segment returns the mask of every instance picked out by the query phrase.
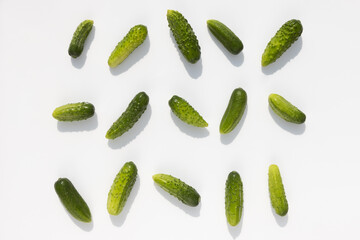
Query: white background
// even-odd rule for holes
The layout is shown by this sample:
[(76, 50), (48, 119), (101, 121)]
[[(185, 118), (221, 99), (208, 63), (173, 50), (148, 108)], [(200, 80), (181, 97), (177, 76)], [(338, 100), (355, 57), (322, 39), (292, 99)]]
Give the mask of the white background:
[[(360, 209), (359, 139), (360, 127), (359, 101), (360, 2), (356, 1), (323, 0), (313, 1), (265, 0), (234, 0), (214, 1), (196, 0), (110, 1), (0, 0), (0, 9), (0, 239), (233, 239), (359, 239)], [(177, 50), (167, 24), (166, 9), (177, 9), (188, 19), (198, 38), (202, 51), (201, 60), (194, 65), (187, 63)], [(139, 177), (123, 212), (117, 217), (110, 217), (106, 209), (107, 194), (115, 176), (126, 161), (134, 161), (138, 168)], [(300, 19), (304, 28), (302, 36), (277, 62), (264, 69), (261, 68), (261, 56), (267, 43), (284, 22), (293, 18)], [(93, 224), (79, 223), (67, 214), (54, 191), (53, 184), (60, 176), (69, 178), (89, 205), (93, 216)], [(105, 140), (106, 131), (125, 109), (132, 98), (140, 91), (146, 91), (150, 98), (149, 108), (131, 131), (114, 141)], [(224, 210), (224, 188), (227, 175), (233, 169), (240, 173), (244, 187), (244, 210), (240, 226), (233, 228), (227, 225)], [(155, 186), (150, 176), (157, 173), (168, 173), (180, 178), (197, 189), (202, 198), (201, 205), (195, 208), (185, 206)], [(149, 34), (145, 42), (117, 68), (110, 70), (106, 62), (110, 53), (131, 27), (137, 24), (147, 25)], [(248, 95), (248, 105), (242, 121), (232, 134), (220, 136), (218, 128), (232, 91), (238, 87), (244, 88)], [(289, 204), (289, 212), (286, 218), (276, 217), (271, 209), (267, 186), (267, 170), (271, 163), (279, 164)], [(210, 124), (207, 130), (187, 126), (171, 114), (167, 102), (175, 93), (190, 102)], [(279, 93), (307, 114), (305, 125), (294, 125), (285, 122), (269, 111), (267, 98), (270, 93)], [(51, 116), (53, 109), (66, 103), (88, 101), (96, 106), (96, 116), (86, 121), (74, 123), (59, 123)], [(217, 19), (224, 23), (237, 34), (244, 44), (244, 51), (238, 56), (232, 56), (211, 36), (206, 25), (207, 19)], [(73, 61), (67, 53), (69, 43), (78, 24), (85, 19), (94, 19), (94, 27), (88, 39), (82, 56)]]

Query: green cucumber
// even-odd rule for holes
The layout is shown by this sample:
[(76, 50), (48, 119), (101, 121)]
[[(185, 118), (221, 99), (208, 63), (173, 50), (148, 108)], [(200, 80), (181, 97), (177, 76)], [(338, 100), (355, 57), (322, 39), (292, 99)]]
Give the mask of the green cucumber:
[(274, 62), (300, 37), (302, 33), (303, 29), (302, 25), (300, 21), (295, 19), (293, 19), (288, 21), (284, 24), (282, 26), (268, 44), (262, 56), (262, 66), (266, 66)]
[(218, 39), (229, 52), (235, 55), (240, 53), (243, 49), (243, 44), (241, 41), (227, 26), (220, 22), (212, 19), (207, 21), (207, 25), (212, 34)]
[(275, 113), (286, 121), (298, 124), (300, 124), (304, 123), (306, 119), (306, 115), (301, 111), (281, 96), (276, 94), (270, 94), (268, 99), (269, 103), (270, 106)]
[(127, 34), (117, 45), (111, 54), (108, 60), (108, 65), (112, 68), (116, 67), (117, 66), (121, 63), (139, 46), (143, 43), (146, 38), (148, 33), (147, 28), (146, 26), (142, 25), (137, 25), (132, 28), (131, 28)]
[(55, 182), (54, 187), (56, 192), (62, 203), (69, 213), (76, 219), (83, 222), (91, 222), (91, 214), (88, 206), (69, 179), (65, 178), (60, 178)]
[(153, 175), (153, 180), (163, 189), (170, 194), (177, 198), (186, 205), (194, 207), (198, 205), (200, 201), (200, 196), (196, 190), (192, 187), (182, 181), (181, 180), (170, 175), (164, 174), (155, 174), (157, 175)]
[(76, 58), (80, 56), (83, 50), (84, 46), (84, 44), (93, 26), (93, 21), (91, 20), (85, 20), (79, 25), (74, 33), (70, 44), (68, 49), (68, 53), (71, 57)]
[(243, 185), (240, 176), (236, 171), (233, 171), (229, 173), (226, 183), (225, 198), (225, 210), (228, 223), (232, 226), (235, 226), (240, 222), (242, 214), (243, 204)]
[(247, 95), (245, 91), (241, 88), (238, 88), (233, 91), (226, 110), (221, 121), (220, 126), (220, 133), (222, 134), (226, 134), (232, 131), (237, 125), (241, 119), (245, 110), (247, 102)]
[(169, 105), (172, 111), (179, 119), (188, 124), (198, 127), (206, 127), (209, 125), (208, 124), (202, 117), (187, 101), (180, 97), (176, 95), (174, 95), (169, 101)]
[(201, 52), (199, 44), (196, 36), (192, 28), (188, 22), (183, 16), (180, 12), (173, 10), (167, 10), (167, 18), (169, 26), (177, 43), (178, 47), (183, 55), (187, 60), (188, 62), (192, 63), (196, 63), (200, 58)]
[(134, 97), (128, 106), (126, 110), (122, 114), (113, 124), (107, 132), (106, 134), (106, 138), (109, 139), (114, 139), (121, 136), (122, 135), (133, 127), (133, 126), (139, 119), (142, 115), (146, 109), (149, 102), (149, 98), (148, 95), (144, 92), (140, 92)]
[(279, 169), (277, 165), (270, 165), (269, 170), (268, 177), (268, 181), (270, 197), (272, 206), (277, 214), (281, 216), (285, 216), (287, 214), (288, 210), (288, 205), (282, 180)]
[(132, 162), (126, 162), (123, 166), (119, 172), (114, 180), (110, 190), (108, 194), (107, 207), (108, 213), (112, 215), (116, 215), (120, 214), (124, 207), (132, 189), (136, 181), (137, 175), (137, 169), (136, 165)]
[(95, 108), (93, 104), (85, 102), (81, 102), (79, 103), (72, 103), (61, 106), (57, 108), (53, 111), (52, 116), (56, 119), (60, 121), (78, 121), (87, 119), (93, 116), (95, 112)]

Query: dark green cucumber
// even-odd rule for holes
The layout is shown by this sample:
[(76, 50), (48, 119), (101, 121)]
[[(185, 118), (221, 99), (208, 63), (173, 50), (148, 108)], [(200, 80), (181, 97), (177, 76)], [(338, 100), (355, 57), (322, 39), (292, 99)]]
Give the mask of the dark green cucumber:
[(201, 52), (199, 44), (196, 36), (192, 28), (188, 22), (183, 16), (180, 12), (173, 10), (167, 10), (167, 18), (169, 26), (177, 43), (178, 47), (185, 58), (191, 63), (196, 63), (200, 58)]
[(241, 119), (245, 110), (247, 102), (247, 95), (245, 91), (241, 88), (238, 88), (233, 91), (226, 110), (221, 121), (220, 126), (220, 132), (221, 134), (225, 134), (231, 132), (237, 125)]
[(229, 173), (226, 183), (225, 194), (225, 210), (228, 223), (232, 226), (235, 226), (240, 222), (242, 214), (243, 204), (243, 185), (240, 176), (236, 171), (233, 171)]
[(92, 29), (93, 25), (93, 21), (91, 20), (85, 20), (79, 25), (73, 35), (73, 37), (69, 46), (68, 51), (69, 55), (74, 58), (76, 58), (80, 56), (83, 50), (84, 46), (84, 44), (89, 34)]
[(301, 35), (303, 30), (302, 23), (298, 20), (293, 19), (288, 21), (284, 24), (282, 26), (268, 44), (262, 56), (262, 66), (266, 66), (276, 61)]
[(241, 41), (227, 26), (220, 22), (216, 20), (207, 20), (207, 25), (212, 34), (217, 38), (230, 53), (235, 54), (235, 55), (240, 53), (243, 49), (243, 44)]
[(126, 162), (121, 169), (114, 180), (114, 181), (108, 194), (107, 207), (108, 213), (112, 215), (116, 215), (120, 214), (125, 204), (136, 181), (137, 175), (137, 169), (136, 165), (132, 162)]
[(84, 200), (75, 188), (69, 179), (65, 178), (60, 178), (55, 182), (54, 187), (56, 192), (62, 203), (69, 213), (76, 219), (83, 222), (91, 222), (91, 214), (88, 206)]
[(146, 109), (149, 102), (149, 98), (147, 94), (144, 92), (140, 92), (134, 97), (128, 106), (126, 110), (122, 114), (113, 124), (107, 132), (106, 134), (106, 138), (109, 139), (114, 139), (122, 135), (126, 132), (133, 127), (133, 126), (138, 120), (142, 115)]
[(95, 112), (95, 106), (90, 103), (85, 102), (81, 102), (79, 103), (73, 103), (64, 105), (59, 107), (54, 110), (52, 116), (56, 119), (60, 121), (78, 121), (87, 119), (93, 116)]
[(279, 169), (277, 165), (270, 165), (269, 169), (268, 178), (269, 176), (268, 181), (270, 197), (272, 206), (277, 214), (281, 216), (285, 216), (287, 214), (288, 210), (288, 205), (282, 180)]
[(120, 41), (111, 54), (108, 60), (108, 65), (112, 68), (116, 67), (117, 66), (121, 63), (139, 46), (143, 43), (146, 38), (148, 33), (147, 28), (146, 26), (142, 25), (137, 25), (132, 28), (129, 31), (125, 37)]
[(170, 107), (172, 111), (179, 119), (188, 124), (198, 127), (206, 127), (209, 125), (208, 124), (202, 117), (187, 101), (180, 97), (176, 95), (174, 95), (168, 102)]
[(192, 187), (188, 185), (179, 179), (174, 177), (170, 175), (162, 174), (155, 174), (157, 175), (153, 175), (153, 180), (164, 190), (180, 200), (180, 201), (189, 206), (196, 207), (199, 203), (201, 198), (197, 191)]
[(306, 115), (301, 111), (285, 99), (279, 95), (275, 94), (270, 94), (268, 99), (269, 103), (270, 106), (275, 113), (286, 121), (298, 124), (304, 123), (306, 119)]

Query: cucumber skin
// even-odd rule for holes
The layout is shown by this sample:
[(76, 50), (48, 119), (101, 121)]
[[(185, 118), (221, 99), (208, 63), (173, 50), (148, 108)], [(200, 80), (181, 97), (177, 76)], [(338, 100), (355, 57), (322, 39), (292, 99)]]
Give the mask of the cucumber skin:
[(114, 139), (121, 136), (122, 135), (126, 132), (133, 127), (133, 126), (139, 119), (142, 115), (146, 109), (149, 102), (149, 98), (147, 94), (144, 92), (140, 92), (134, 97), (130, 103), (127, 108), (122, 114), (113, 124), (107, 132), (106, 134), (106, 138), (109, 139)]
[(56, 119), (60, 121), (76, 121), (85, 120), (93, 116), (95, 112), (95, 108), (93, 104), (85, 102), (81, 102), (79, 103), (72, 103), (64, 105), (59, 107), (54, 110), (52, 116)]
[(242, 214), (243, 204), (243, 185), (240, 176), (236, 171), (233, 171), (229, 173), (226, 183), (225, 200), (225, 205), (226, 215), (228, 223), (232, 226), (235, 226), (240, 222)]
[(137, 175), (137, 169), (136, 165), (132, 162), (126, 162), (115, 178), (108, 194), (107, 209), (109, 214), (116, 215), (120, 214), (124, 207), (132, 189), (136, 181)]
[(168, 102), (171, 109), (174, 114), (181, 120), (188, 124), (198, 127), (206, 127), (209, 125), (208, 124), (202, 117), (187, 101), (180, 97), (176, 95), (174, 95)]
[(287, 214), (288, 210), (288, 205), (282, 180), (279, 169), (277, 165), (270, 165), (269, 170), (269, 180), (268, 180), (271, 203), (276, 213), (281, 216), (285, 216)]
[(197, 191), (192, 187), (188, 185), (179, 179), (174, 177), (170, 175), (162, 174), (155, 174), (157, 175), (153, 175), (153, 180), (163, 189), (170, 194), (177, 198), (182, 202), (187, 205), (192, 207), (196, 207), (199, 203), (201, 199), (201, 198)]
[(241, 88), (238, 88), (233, 91), (226, 110), (221, 121), (220, 126), (220, 133), (222, 134), (226, 134), (232, 131), (237, 125), (241, 119), (243, 115), (246, 108), (247, 100), (247, 95), (245, 91)]
[(239, 54), (243, 49), (243, 44), (241, 41), (227, 26), (220, 22), (212, 19), (207, 21), (207, 25), (212, 34), (218, 39), (229, 52), (235, 55)]
[(189, 62), (195, 64), (200, 58), (201, 54), (201, 50), (196, 36), (192, 28), (188, 22), (183, 16), (180, 12), (173, 10), (167, 10), (167, 18), (169, 26), (177, 43), (178, 47), (183, 55), (187, 60)]
[(56, 192), (62, 203), (69, 213), (76, 219), (83, 222), (91, 222), (91, 214), (88, 206), (84, 200), (75, 188), (69, 179), (65, 178), (60, 178), (55, 182), (54, 187)]
[(73, 35), (73, 37), (70, 44), (68, 49), (68, 53), (71, 57), (76, 58), (80, 56), (83, 50), (85, 42), (93, 26), (93, 21), (91, 20), (85, 20), (79, 25)]
[(112, 68), (116, 67), (117, 66), (121, 63), (139, 46), (143, 43), (146, 38), (148, 33), (147, 28), (146, 26), (142, 25), (137, 25), (132, 28), (131, 28), (127, 34), (117, 45), (111, 54), (108, 60), (108, 65)]
[(282, 26), (268, 44), (262, 56), (262, 66), (266, 66), (274, 62), (301, 36), (303, 29), (302, 25), (300, 21), (295, 19), (293, 19), (288, 21), (284, 24)]
[(304, 123), (306, 119), (306, 115), (301, 111), (281, 96), (276, 94), (270, 94), (269, 97), (269, 104), (273, 111), (279, 116), (285, 120), (293, 123), (300, 124)]

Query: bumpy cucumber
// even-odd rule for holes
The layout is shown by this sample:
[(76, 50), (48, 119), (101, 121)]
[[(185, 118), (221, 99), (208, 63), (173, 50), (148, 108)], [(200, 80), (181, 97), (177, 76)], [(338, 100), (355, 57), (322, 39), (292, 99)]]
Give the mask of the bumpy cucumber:
[(267, 46), (262, 56), (262, 66), (266, 66), (276, 61), (301, 35), (303, 30), (302, 23), (298, 20), (293, 19), (288, 21), (279, 29), (275, 35), (270, 41)]
[(62, 203), (69, 213), (76, 219), (83, 222), (91, 222), (91, 214), (88, 206), (81, 196), (75, 188), (69, 179), (65, 178), (60, 178), (55, 182), (54, 187), (56, 192)]
[(243, 45), (241, 41), (227, 26), (220, 22), (216, 20), (207, 20), (207, 25), (212, 34), (217, 38), (230, 53), (235, 54), (235, 55), (240, 53), (243, 49)]
[(92, 29), (93, 25), (93, 21), (91, 20), (85, 20), (79, 25), (73, 35), (73, 37), (69, 46), (68, 51), (69, 55), (74, 58), (76, 58), (80, 56), (83, 50), (85, 41), (87, 38), (89, 34)]
[(240, 221), (242, 215), (243, 203), (243, 185), (240, 176), (236, 171), (233, 171), (229, 173), (226, 183), (225, 198), (225, 207), (226, 215), (228, 223), (232, 226), (236, 226)]
[(136, 165), (132, 162), (126, 162), (121, 169), (114, 180), (108, 195), (107, 206), (108, 213), (112, 215), (116, 215), (120, 214), (125, 204), (136, 181), (137, 173), (137, 169)]
[(268, 99), (269, 103), (270, 106), (275, 113), (286, 121), (298, 124), (304, 123), (306, 119), (306, 115), (301, 111), (285, 99), (279, 95), (275, 94), (270, 94)]
[(177, 11), (173, 10), (167, 10), (167, 18), (169, 26), (172, 32), (180, 50), (184, 57), (191, 63), (196, 63), (200, 58), (201, 53), (199, 44), (196, 36), (192, 28), (188, 22), (183, 16), (182, 14)]
[(196, 190), (179, 179), (174, 177), (170, 175), (162, 174), (155, 174), (157, 175), (153, 175), (153, 180), (163, 189), (167, 192), (179, 199), (182, 202), (187, 205), (194, 207), (198, 205), (200, 201), (200, 196)]
[(269, 191), (270, 195), (271, 203), (276, 213), (281, 216), (285, 216), (287, 214), (288, 210), (288, 205), (282, 180), (279, 169), (277, 165), (270, 165), (269, 169), (268, 178)]
[(206, 127), (209, 125), (208, 124), (202, 117), (187, 101), (180, 97), (176, 95), (174, 95), (169, 101), (169, 105), (173, 113), (179, 118), (186, 123), (197, 127)]
[(79, 103), (73, 103), (64, 105), (59, 107), (54, 110), (52, 116), (56, 119), (60, 121), (78, 121), (87, 119), (93, 116), (95, 112), (95, 106), (90, 103), (85, 102), (81, 102)]
[(247, 95), (245, 91), (241, 88), (238, 88), (233, 91), (226, 110), (221, 121), (220, 126), (220, 132), (221, 134), (225, 134), (231, 132), (237, 125), (241, 119), (245, 110), (247, 102)]
[(122, 114), (113, 124), (107, 132), (106, 134), (106, 138), (109, 139), (114, 139), (120, 136), (126, 132), (133, 127), (133, 126), (138, 120), (144, 112), (146, 109), (149, 102), (149, 98), (148, 95), (144, 92), (140, 92), (134, 97), (128, 106), (126, 110)]

